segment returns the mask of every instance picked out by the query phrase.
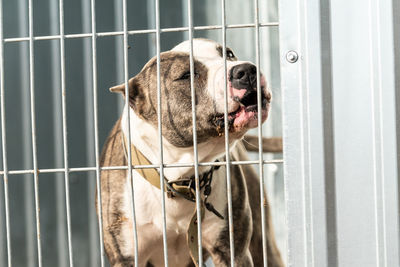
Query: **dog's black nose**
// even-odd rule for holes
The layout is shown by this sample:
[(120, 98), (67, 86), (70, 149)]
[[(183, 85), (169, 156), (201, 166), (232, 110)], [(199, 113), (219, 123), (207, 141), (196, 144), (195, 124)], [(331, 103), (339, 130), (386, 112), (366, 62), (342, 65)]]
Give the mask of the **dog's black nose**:
[(230, 80), (233, 87), (239, 89), (249, 89), (247, 90), (255, 89), (257, 85), (257, 67), (252, 64), (246, 63), (242, 63), (244, 64), (237, 65), (232, 67), (230, 71)]

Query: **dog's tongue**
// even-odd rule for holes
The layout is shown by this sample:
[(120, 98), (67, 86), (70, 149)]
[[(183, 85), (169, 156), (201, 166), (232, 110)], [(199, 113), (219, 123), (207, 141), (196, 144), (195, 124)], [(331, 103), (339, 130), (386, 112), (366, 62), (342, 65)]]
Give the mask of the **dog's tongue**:
[(234, 123), (233, 122), (234, 127), (239, 127), (245, 124), (249, 121), (249, 119), (254, 117), (255, 113), (254, 111), (247, 111), (246, 112), (245, 107), (241, 106), (243, 107), (240, 107), (239, 111), (235, 114), (235, 118)]

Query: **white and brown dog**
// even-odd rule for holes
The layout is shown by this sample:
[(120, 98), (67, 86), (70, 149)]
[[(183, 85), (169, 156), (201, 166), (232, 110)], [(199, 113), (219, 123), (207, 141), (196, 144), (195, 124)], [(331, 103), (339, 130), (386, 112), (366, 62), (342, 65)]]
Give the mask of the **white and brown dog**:
[[(247, 160), (247, 155), (241, 140), (248, 130), (258, 125), (258, 116), (262, 116), (262, 122), (267, 119), (271, 95), (267, 88), (264, 77), (260, 77), (262, 101), (262, 114), (257, 114), (257, 70), (254, 64), (237, 60), (231, 49), (227, 48), (227, 74), (224, 73), (224, 67), (222, 46), (213, 41), (196, 38), (193, 42), (194, 64), (194, 82), (196, 98), (198, 157), (200, 162), (224, 161), (225, 147), (223, 132), (225, 127), (229, 127), (230, 152), (231, 160)], [(146, 64), (138, 75), (129, 80), (129, 106), (126, 106), (121, 117), (112, 130), (104, 146), (101, 159), (101, 166), (122, 166), (128, 164), (126, 157), (126, 137), (130, 126), (130, 136), (134, 149), (132, 153), (134, 159), (138, 154), (149, 162), (155, 164), (160, 164), (157, 122), (157, 63), (155, 57)], [(194, 162), (189, 57), (190, 43), (186, 41), (167, 52), (161, 53), (161, 78), (163, 154), (165, 164)], [(127, 178), (127, 170), (102, 170), (101, 175), (101, 186), (104, 244), (111, 266), (133, 266), (135, 256), (132, 216), (132, 206), (131, 182)], [(235, 266), (262, 266), (261, 210), (260, 206), (259, 179), (250, 165), (233, 165), (231, 169), (234, 232)], [(206, 207), (202, 224), (202, 234), (203, 258), (211, 257), (215, 266), (230, 266), (230, 255), (225, 167), (220, 168), (205, 166), (200, 166), (199, 172), (202, 200)], [(166, 222), (169, 266), (194, 266), (187, 240), (188, 229), (195, 207), (192, 196), (185, 196), (173, 189), (185, 186), (194, 191), (194, 168), (164, 168), (164, 174), (167, 186), (166, 201)], [(138, 246), (138, 258), (139, 266), (163, 266), (163, 220), (160, 189), (150, 182), (141, 170), (132, 170), (132, 178), (134, 191)], [(267, 217), (267, 230), (268, 266), (283, 266), (279, 251), (276, 246), (266, 198), (264, 205)], [(229, 125), (224, 125), (224, 75), (227, 75)], [(123, 84), (109, 89), (114, 92), (121, 92), (125, 97), (125, 86)]]

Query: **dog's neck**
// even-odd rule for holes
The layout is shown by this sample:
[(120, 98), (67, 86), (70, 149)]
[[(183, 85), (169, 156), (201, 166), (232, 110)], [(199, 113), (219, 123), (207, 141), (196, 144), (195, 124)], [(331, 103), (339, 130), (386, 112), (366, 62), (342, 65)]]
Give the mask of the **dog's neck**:
[[(135, 114), (135, 112), (130, 108), (125, 107), (122, 116), (121, 125), (124, 135), (128, 137), (128, 118), (127, 113), (129, 109), (130, 129), (131, 143), (153, 164), (160, 164), (159, 142), (158, 131), (155, 127)], [(168, 142), (164, 137), (163, 140), (163, 164), (173, 164), (194, 163), (194, 152), (193, 147), (184, 147), (186, 148), (177, 147)], [(212, 162), (224, 155), (225, 151), (225, 146), (224, 137), (210, 139), (208, 142), (198, 144), (198, 162)], [(164, 168), (164, 176), (170, 181), (178, 179), (182, 177), (189, 177), (194, 174), (194, 167), (180, 167), (178, 168)], [(208, 166), (199, 166), (199, 172), (206, 172), (210, 167)], [(230, 149), (235, 145), (236, 141), (230, 141)]]

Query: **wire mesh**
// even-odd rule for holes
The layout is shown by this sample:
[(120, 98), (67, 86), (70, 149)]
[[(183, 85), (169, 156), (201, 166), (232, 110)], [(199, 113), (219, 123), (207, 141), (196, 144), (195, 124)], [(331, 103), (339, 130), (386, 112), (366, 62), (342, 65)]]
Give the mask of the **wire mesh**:
[[(128, 4), (126, 0), (122, 0), (122, 30), (97, 32), (96, 0), (90, 0), (90, 14), (91, 31), (87, 33), (66, 34), (64, 22), (64, 0), (58, 0), (58, 12), (59, 34), (43, 35), (34, 35), (33, 0), (28, 0), (28, 36), (21, 37), (3, 38), (3, 1), (0, 2), (0, 75), (1, 111), (3, 169), (0, 172), (3, 176), (6, 223), (7, 258), (8, 266), (12, 265), (12, 254), (11, 247), (8, 184), (9, 176), (25, 174), (33, 175), (37, 256), (37, 262), (39, 266), (43, 265), (39, 196), (39, 180), (40, 174), (64, 174), (66, 232), (69, 266), (74, 266), (73, 230), (71, 224), (71, 194), (70, 190), (71, 174), (81, 172), (86, 173), (95, 172), (98, 208), (98, 237), (100, 261), (101, 267), (106, 265), (103, 243), (102, 200), (101, 196), (100, 175), (102, 170), (127, 170), (128, 178), (130, 182), (132, 199), (131, 208), (133, 217), (134, 243), (135, 267), (139, 265), (138, 243), (134, 196), (134, 181), (132, 175), (132, 170), (151, 168), (157, 168), (163, 178), (164, 168), (194, 167), (196, 182), (196, 200), (198, 224), (199, 263), (202, 267), (203, 260), (200, 195), (199, 174), (199, 166), (225, 166), (226, 173), (228, 208), (229, 236), (231, 266), (235, 266), (233, 216), (232, 195), (230, 167), (240, 165), (259, 165), (260, 177), (263, 177), (263, 166), (267, 164), (283, 164), (283, 159), (264, 160), (262, 155), (261, 130), (259, 126), (259, 160), (231, 161), (229, 153), (229, 131), (225, 127), (225, 151), (226, 161), (214, 162), (199, 162), (197, 154), (196, 117), (194, 74), (193, 40), (196, 31), (213, 30), (221, 30), (223, 51), (226, 51), (226, 30), (231, 29), (254, 29), (256, 33), (257, 69), (257, 75), (260, 75), (260, 61), (259, 57), (260, 45), (258, 34), (260, 28), (277, 27), (278, 22), (261, 23), (258, 18), (258, 4), (255, 0), (255, 23), (226, 24), (225, 1), (221, 1), (222, 18), (221, 25), (193, 26), (192, 1), (187, 2), (187, 11), (188, 27), (160, 27), (160, 2), (156, 1), (154, 13), (156, 21), (154, 29), (129, 30), (128, 23)], [(160, 154), (160, 164), (100, 167), (99, 130), (99, 117), (98, 90), (98, 56), (97, 43), (99, 38), (108, 37), (121, 37), (123, 44), (123, 68), (125, 87), (125, 105), (129, 106), (129, 64), (128, 59), (129, 37), (138, 35), (155, 35), (156, 39), (155, 43), (157, 60), (158, 121)], [(190, 44), (190, 57), (193, 131), (194, 149), (194, 162), (167, 164), (163, 163), (163, 150), (161, 116), (161, 82), (160, 73), (161, 33), (187, 32)], [(66, 60), (67, 60), (65, 44), (67, 40), (76, 40), (85, 38), (90, 40), (91, 60), (92, 67), (93, 121), (94, 166), (71, 167), (69, 160), (69, 145), (67, 109)], [(35, 42), (54, 40), (59, 41), (60, 84), (62, 123), (62, 138), (63, 168), (40, 168), (38, 163), (36, 135), (35, 66)], [(4, 83), (4, 45), (21, 43), (26, 42), (29, 46), (29, 69), (30, 113), (32, 152), (32, 168), (20, 169), (9, 169), (7, 162), (7, 149)], [(165, 195), (162, 189), (163, 235), (164, 257), (165, 266), (168, 266), (168, 255), (165, 200)], [(228, 99), (225, 76), (225, 110), (224, 119), (227, 126), (227, 104)], [(127, 141), (130, 148), (131, 140), (131, 127), (128, 126)], [(261, 178), (260, 187), (262, 197), (264, 193), (264, 182)], [(226, 74), (226, 53), (223, 52), (224, 72)], [(131, 150), (127, 149), (127, 161), (131, 162)], [(263, 241), (264, 251), (264, 264), (266, 267), (266, 245)], [(265, 215), (263, 215), (261, 224), (265, 225)], [(164, 180), (160, 178), (161, 188), (163, 188)], [(127, 112), (127, 120), (130, 121), (129, 112)], [(260, 83), (256, 85), (260, 92)], [(259, 105), (261, 95), (257, 98)]]

